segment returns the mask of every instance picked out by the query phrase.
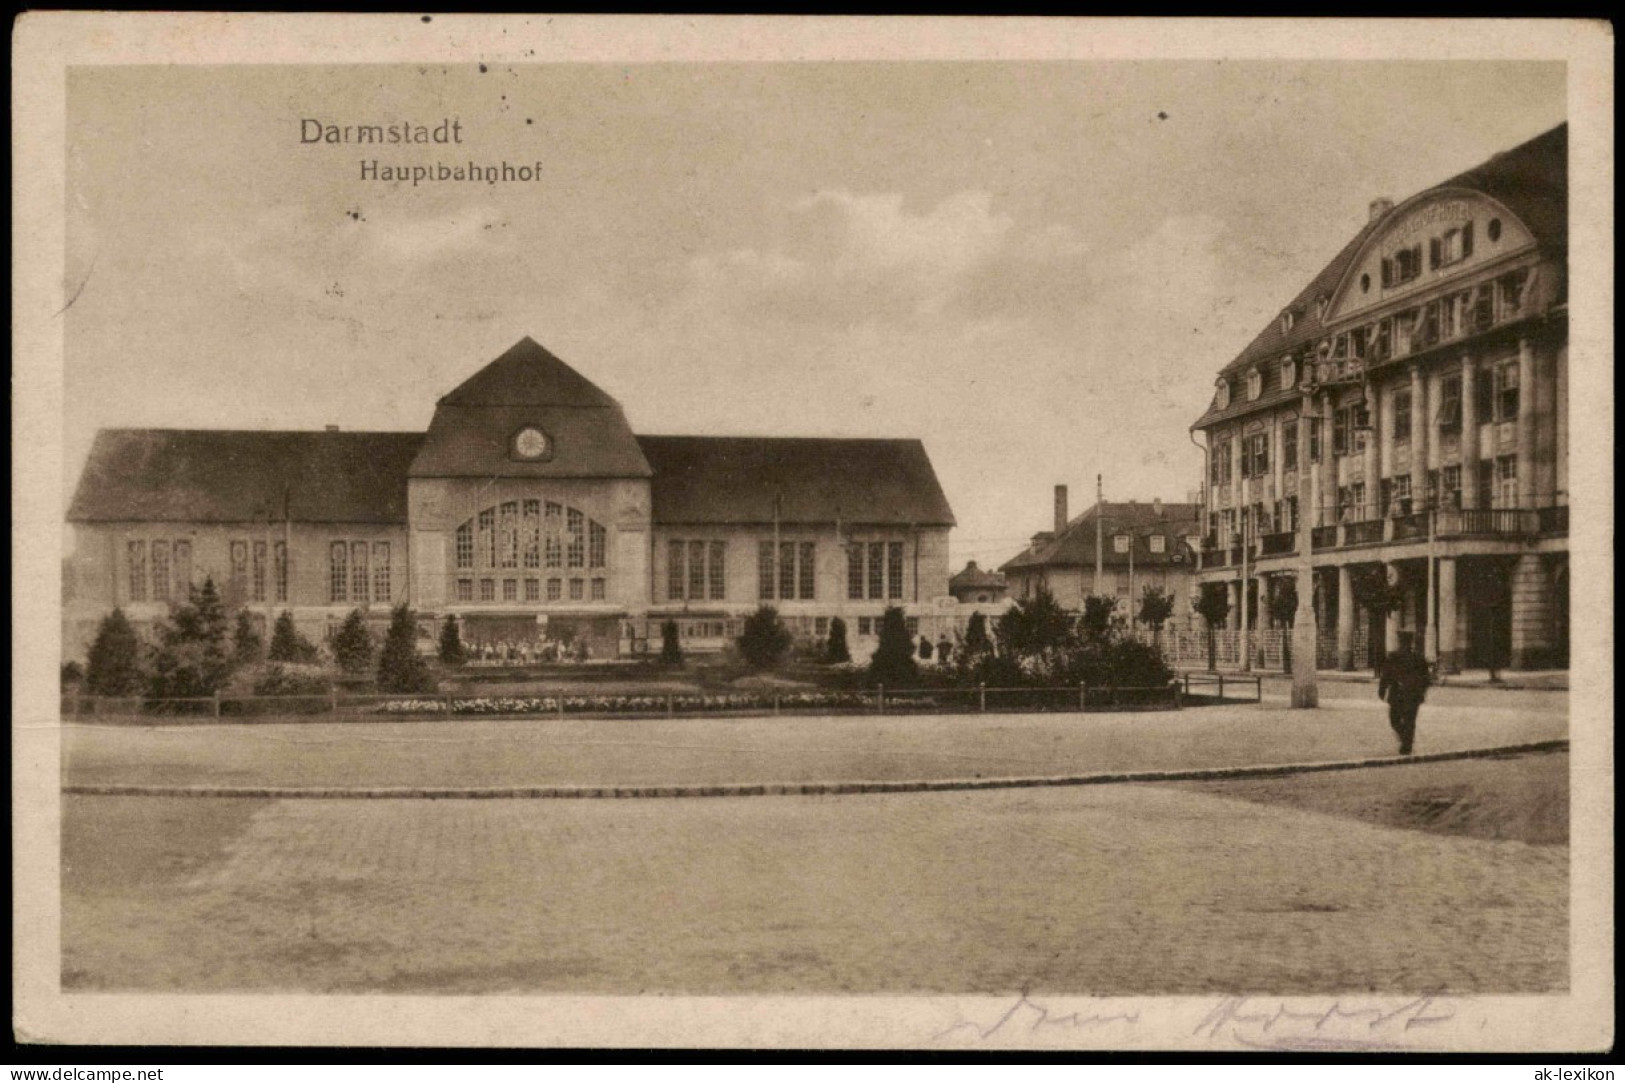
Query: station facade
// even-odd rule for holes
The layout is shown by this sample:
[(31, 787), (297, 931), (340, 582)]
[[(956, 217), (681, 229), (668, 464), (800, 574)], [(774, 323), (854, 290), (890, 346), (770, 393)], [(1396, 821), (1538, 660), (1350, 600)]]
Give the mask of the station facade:
[(949, 595), (948, 535), (955, 519), (919, 440), (634, 436), (617, 401), (527, 337), (440, 400), (427, 433), (110, 430), (99, 432), (67, 514), (76, 542), (65, 576), (64, 654), (82, 659), (103, 615), (120, 605), (138, 628), (150, 628), (191, 585), (211, 575), (231, 607), (245, 609), (264, 625), (286, 609), (306, 636), (325, 641), (354, 608), (381, 626), (392, 606), (405, 602), (420, 616), (420, 645), (428, 648), (443, 617), (457, 616), (465, 642), (477, 651), (525, 654), (545, 641), (603, 658), (659, 651), (662, 623), (675, 619), (686, 651), (718, 650), (740, 633), (744, 616), (763, 603), (775, 606), (798, 639), (822, 639), (833, 616), (845, 619), (855, 652), (873, 646), (884, 609), (897, 605), (930, 635)]
[[(1400, 203), (1373, 201), (1367, 224), (1217, 378), (1214, 398), (1192, 428), (1205, 437), (1206, 461), (1199, 580), (1230, 585), (1232, 627), (1271, 627), (1271, 596), (1290, 589), (1305, 558), (1311, 566), (1321, 668), (1374, 666), (1408, 632), (1445, 673), (1471, 668), (1565, 668), (1568, 655), (1568, 532), (1567, 129), (1564, 125)], [(1300, 552), (1300, 516), (1309, 516), (1310, 553)]]

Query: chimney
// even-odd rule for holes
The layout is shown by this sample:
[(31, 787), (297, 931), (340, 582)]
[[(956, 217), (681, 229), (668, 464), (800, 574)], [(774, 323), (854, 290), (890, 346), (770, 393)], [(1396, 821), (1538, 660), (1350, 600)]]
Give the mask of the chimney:
[(1153, 507), (1154, 515), (1158, 518), (1162, 518), (1162, 503), (1160, 498), (1154, 498), (1153, 503)]
[(1393, 209), (1394, 203), (1390, 197), (1380, 197), (1371, 201), (1369, 208), (1369, 220), (1374, 222)]
[(1066, 485), (1056, 485), (1054, 489), (1054, 535), (1058, 537), (1064, 532), (1068, 521), (1068, 490)]
[(340, 426), (336, 424), (327, 424), (325, 427), (325, 431), (330, 432), (340, 432)]

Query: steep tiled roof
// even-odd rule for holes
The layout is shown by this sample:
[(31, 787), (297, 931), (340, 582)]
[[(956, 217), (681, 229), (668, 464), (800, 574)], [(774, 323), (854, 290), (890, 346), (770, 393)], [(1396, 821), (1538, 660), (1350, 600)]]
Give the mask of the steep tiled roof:
[[(1529, 227), (1541, 247), (1556, 251), (1567, 246), (1567, 127), (1566, 123), (1417, 194), (1422, 195), (1441, 189), (1458, 188), (1480, 192), (1503, 203)], [(1263, 369), (1264, 388), (1258, 399), (1247, 400), (1242, 387), (1234, 388), (1229, 406), (1220, 410), (1212, 402), (1192, 428), (1260, 410), (1301, 395), (1297, 388), (1281, 389), (1276, 361), (1302, 345), (1318, 340), (1325, 333), (1317, 301), (1332, 294), (1371, 235), (1405, 212), (1402, 205), (1367, 223), (1283, 310), (1294, 313), (1293, 327), (1285, 331), (1277, 315), (1220, 374), (1233, 380), (1257, 363)]]
[(102, 430), (97, 436), (67, 514), (68, 521), (252, 522), (269, 514), (280, 520), (285, 496), (292, 519), (307, 522), (405, 523), (407, 467), (424, 440), (420, 433), (228, 431), (224, 430)]
[[(1045, 538), (1005, 563), (1000, 570), (1007, 573), (1028, 568), (1060, 566), (1094, 566), (1096, 550), (1096, 521), (1104, 511), (1102, 534), (1103, 565), (1112, 567), (1128, 565), (1129, 553), (1116, 553), (1112, 536), (1127, 532), (1133, 536), (1133, 561), (1136, 566), (1188, 566), (1192, 557), (1181, 539), (1185, 536), (1199, 534), (1200, 505), (1184, 503), (1169, 504), (1142, 503), (1137, 502), (1097, 504), (1069, 522), (1059, 537)], [(1152, 534), (1170, 537), (1164, 553), (1151, 553), (1149, 539)]]
[[(412, 477), (510, 477), (529, 478), (648, 477), (650, 471), (617, 401), (527, 336), (440, 400), (421, 450), (411, 466)], [(553, 441), (553, 453), (543, 461), (520, 461), (510, 454), (510, 440), (522, 427), (539, 427)]]
[(850, 439), (646, 436), (637, 439), (653, 470), (653, 518), (657, 524), (772, 523), (777, 497), (779, 522), (952, 526), (954, 518), (922, 443), (914, 439)]

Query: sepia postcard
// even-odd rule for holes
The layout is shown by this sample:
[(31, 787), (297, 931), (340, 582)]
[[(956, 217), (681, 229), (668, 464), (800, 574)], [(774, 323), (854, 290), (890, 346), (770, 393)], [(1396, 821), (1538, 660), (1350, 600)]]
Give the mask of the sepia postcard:
[(14, 34), (13, 644), (14, 1036), (25, 1044), (1175, 1050), (1190, 1054), (1604, 1051), (1614, 1043), (1612, 608), (1613, 53), (1607, 25), (1553, 20), (1275, 21), (33, 13)]

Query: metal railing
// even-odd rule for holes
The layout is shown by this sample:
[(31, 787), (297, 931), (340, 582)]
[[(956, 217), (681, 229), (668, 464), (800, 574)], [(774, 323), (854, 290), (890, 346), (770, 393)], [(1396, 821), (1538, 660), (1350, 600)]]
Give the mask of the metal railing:
[(1392, 540), (1404, 540), (1428, 537), (1428, 512), (1421, 512), (1412, 514), (1396, 516), (1392, 520)]
[(1181, 695), (1187, 705), (1200, 705), (1206, 702), (1216, 703), (1233, 702), (1262, 702), (1261, 678), (1253, 675), (1214, 673), (1186, 673), (1181, 680)]
[(1311, 535), (1311, 543), (1314, 550), (1334, 548), (1338, 545), (1338, 526), (1320, 526), (1312, 528)]
[(1296, 545), (1296, 532), (1276, 532), (1262, 535), (1259, 540), (1260, 546), (1260, 554), (1264, 556), (1271, 556), (1289, 554), (1295, 551)]
[(1444, 511), (1438, 513), (1437, 533), (1441, 536), (1484, 535), (1517, 535), (1535, 533), (1539, 526), (1539, 516), (1535, 511), (1513, 508), (1479, 508)]
[(1384, 541), (1384, 520), (1377, 519), (1344, 523), (1344, 545), (1378, 543)]

